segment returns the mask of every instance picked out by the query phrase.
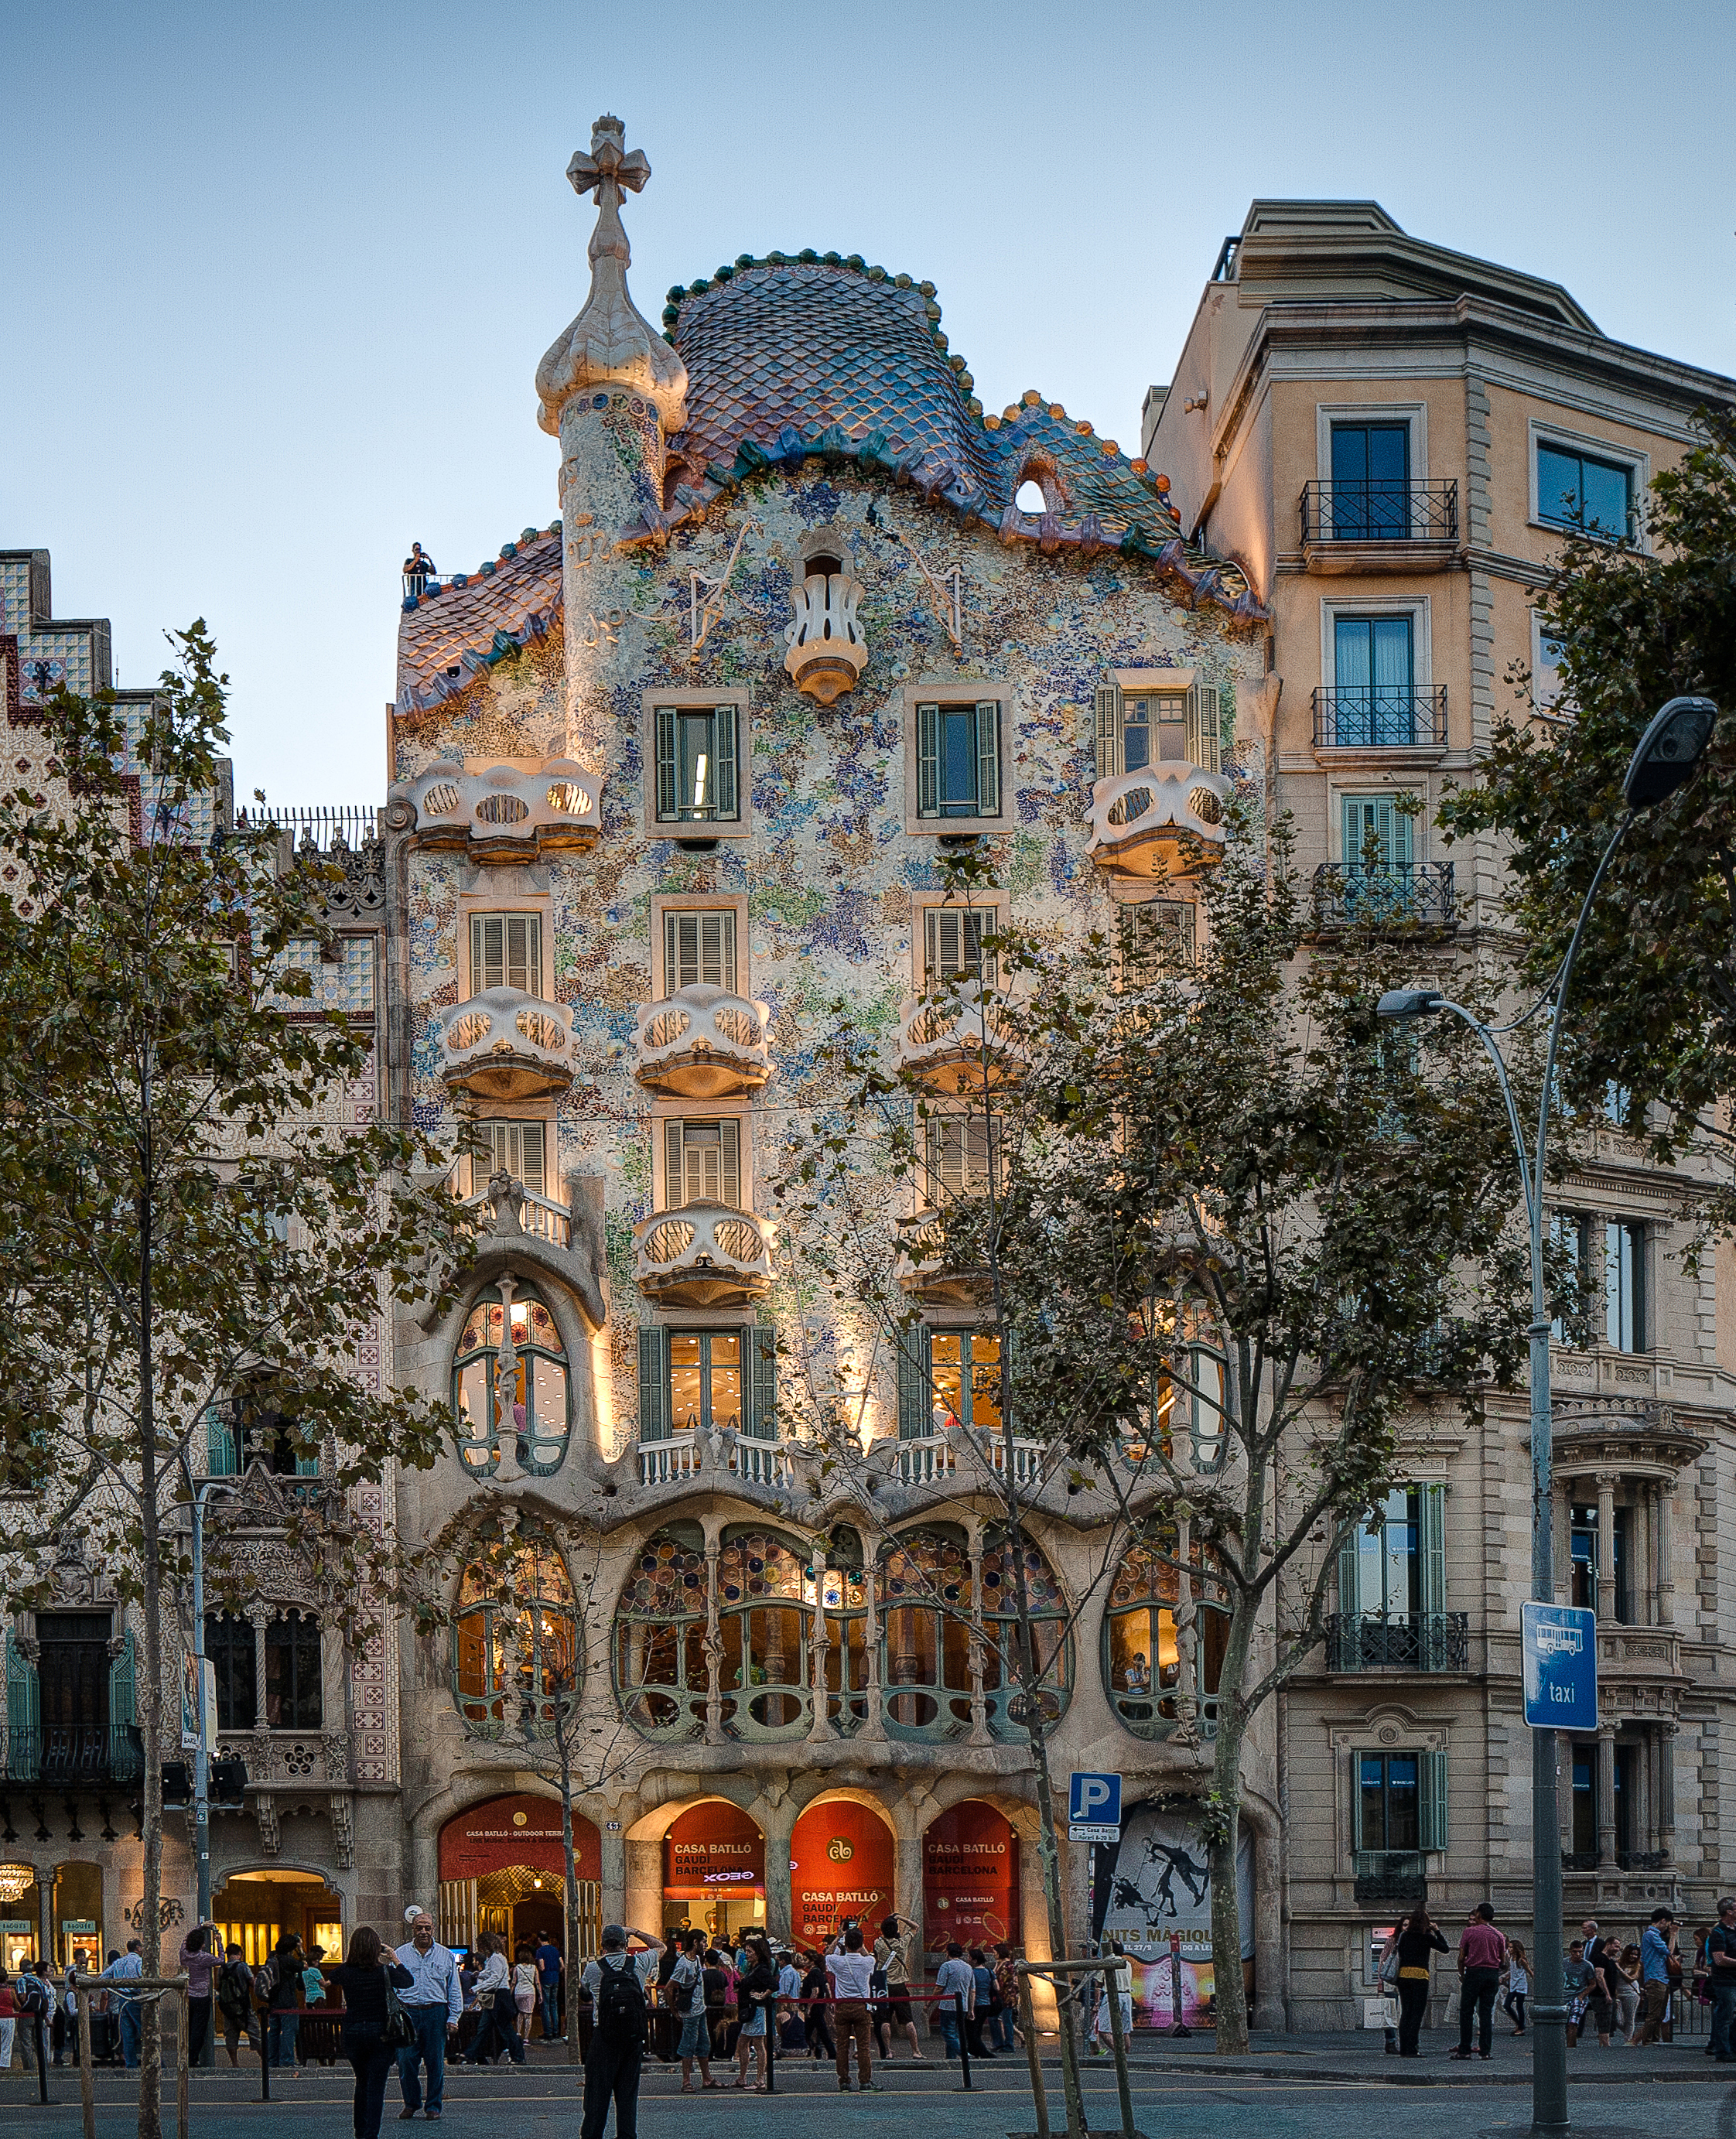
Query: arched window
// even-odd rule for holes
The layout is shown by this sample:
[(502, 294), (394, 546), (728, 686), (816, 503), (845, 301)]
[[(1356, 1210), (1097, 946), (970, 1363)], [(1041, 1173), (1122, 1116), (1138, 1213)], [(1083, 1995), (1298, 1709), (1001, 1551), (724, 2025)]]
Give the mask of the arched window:
[(975, 1593), (968, 1552), (963, 1537), (934, 1529), (909, 1532), (889, 1549), (879, 1564), (886, 1725), (893, 1736), (927, 1739), (963, 1736), (971, 1725), (971, 1636)]
[[(989, 1728), (995, 1737), (1010, 1739), (1024, 1735), (1018, 1617), (1017, 1573), (1011, 1545), (1003, 1541), (985, 1547), (981, 1563), (982, 1615), (985, 1630), (983, 1682)], [(1071, 1693), (1072, 1645), (1067, 1629), (1068, 1608), (1056, 1577), (1039, 1548), (1027, 1538), (1022, 1547), (1025, 1595), (1039, 1673), (1039, 1699), (1051, 1723), (1063, 1714)]]
[(723, 1728), (731, 1735), (745, 1739), (784, 1738), (805, 1735), (812, 1713), (807, 1672), (807, 1640), (818, 1574), (809, 1549), (764, 1530), (726, 1534), (718, 1567)]
[[(517, 1464), (533, 1475), (548, 1475), (558, 1471), (565, 1456), (570, 1428), (570, 1388), (565, 1348), (548, 1306), (533, 1289), (518, 1290), (510, 1280), (479, 1293), (467, 1318), (452, 1367), (452, 1393), (455, 1429), (462, 1461), (476, 1475), (488, 1475), (497, 1466), (501, 1435), (511, 1426)], [(502, 1387), (511, 1387), (510, 1405), (498, 1398)], [(502, 1384), (501, 1362), (508, 1365), (507, 1382)]]
[(847, 1525), (834, 1533), (825, 1551), (826, 1565), (819, 1578), (820, 1618), (819, 1637), (825, 1642), (822, 1667), (829, 1723), (839, 1735), (848, 1735), (861, 1728), (868, 1718), (868, 1657), (867, 1642), (868, 1584), (859, 1535)]
[[(1176, 1721), (1182, 1686), (1183, 1642), (1177, 1624), (1181, 1601), (1179, 1570), (1153, 1549), (1140, 1544), (1127, 1554), (1113, 1577), (1103, 1622), (1102, 1669), (1112, 1705), (1126, 1726), (1137, 1735), (1157, 1738), (1168, 1735)], [(1196, 1600), (1195, 1604), (1193, 1676), (1198, 1714), (1209, 1727), (1214, 1721), (1228, 1618), (1220, 1606)]]
[(681, 1740), (702, 1739), (705, 1734), (708, 1680), (705, 1641), (707, 1613), (707, 1564), (702, 1534), (696, 1523), (671, 1525), (638, 1549), (616, 1613), (615, 1673), (617, 1694), (628, 1720), (647, 1736)]
[(488, 1738), (521, 1734), (528, 1722), (535, 1731), (545, 1731), (556, 1717), (562, 1699), (571, 1700), (578, 1687), (579, 1652), (574, 1592), (563, 1559), (550, 1539), (522, 1533), (509, 1548), (498, 1536), (467, 1570), (461, 1582), (453, 1638), (453, 1689), (457, 1710), (469, 1735)]

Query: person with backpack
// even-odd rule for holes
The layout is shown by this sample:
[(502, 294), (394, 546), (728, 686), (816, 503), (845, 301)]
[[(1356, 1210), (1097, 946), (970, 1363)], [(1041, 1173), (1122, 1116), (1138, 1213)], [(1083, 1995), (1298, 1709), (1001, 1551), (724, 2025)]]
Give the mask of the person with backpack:
[(226, 1956), (214, 1975), (214, 1999), (222, 2020), (225, 2044), (232, 2068), (238, 2066), (238, 2044), (245, 2036), (252, 2044), (252, 1978), (246, 1963), (242, 1947), (237, 1943), (228, 1944)]
[[(709, 2024), (706, 2009), (706, 1997), (703, 1932), (690, 1930), (682, 1935), (682, 1949), (662, 1992), (681, 2024), (677, 2053), (681, 2060), (682, 2093), (721, 2088), (711, 2072)], [(697, 2057), (700, 2067), (702, 2090), (692, 2086), (692, 2065)]]
[(54, 2009), (55, 1998), (47, 1981), (33, 1965), (27, 1963), (20, 1970), (13, 1986), (14, 2000), (21, 2025), (18, 2039), (22, 2065), (27, 2068), (46, 2059), (48, 2051), (46, 2024)]
[(260, 1992), (264, 1978), (262, 2002), (267, 2013), (267, 2059), (270, 2065), (298, 2077), (297, 2043), (300, 2014), (303, 2005), (302, 1980), (305, 1957), (301, 1939), (295, 1933), (281, 1936), (268, 1962), (255, 1976), (256, 1995)]
[[(615, 2109), (616, 2139), (637, 2139), (637, 2108), (648, 2013), (648, 1984), (655, 1978), (664, 1948), (662, 1936), (610, 1923), (602, 1930), (600, 1955), (585, 1963), (580, 1988), (591, 1997), (593, 2014), (591, 2043), (585, 2061), (584, 2101), (580, 2139), (603, 2139), (612, 2101)], [(643, 1951), (633, 1955), (629, 1943), (636, 1939)]]

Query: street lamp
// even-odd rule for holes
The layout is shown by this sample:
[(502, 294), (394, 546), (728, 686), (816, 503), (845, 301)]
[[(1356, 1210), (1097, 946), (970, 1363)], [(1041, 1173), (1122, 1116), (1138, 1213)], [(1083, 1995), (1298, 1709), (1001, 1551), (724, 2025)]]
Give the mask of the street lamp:
[[(235, 1486), (210, 1481), (193, 1490), (191, 1469), (183, 1451), (182, 1469), (191, 1493), (193, 1607), (197, 1745), (193, 1759), (193, 1835), (197, 1897), (195, 1921), (203, 1925), (210, 1921), (212, 1902), (209, 1843), (209, 1798), (210, 1779), (205, 1648), (203, 1530), (207, 1502), (213, 1497), (234, 1497)], [(214, 2029), (208, 2029), (200, 2062), (214, 2063)]]
[[(1494, 1064), (1506, 1105), (1528, 1220), (1533, 1301), (1529, 1368), (1532, 1461), (1532, 1596), (1553, 1603), (1552, 1443), (1549, 1343), (1551, 1325), (1545, 1295), (1543, 1199), (1548, 1121), (1557, 1053), (1572, 970), (1592, 906), (1611, 860), (1637, 814), (1668, 797), (1691, 777), (1710, 739), (1718, 708), (1705, 698), (1680, 696), (1668, 702), (1650, 722), (1630, 762), (1622, 786), (1627, 808), (1598, 862), (1562, 962), (1538, 1000), (1519, 1016), (1502, 1025), (1489, 1027), (1440, 991), (1427, 986), (1387, 991), (1377, 1001), (1378, 1016), (1401, 1021), (1445, 1012), (1458, 1016), (1475, 1033)], [(1550, 2139), (1568, 2129), (1562, 1959), (1559, 1941), (1562, 1906), (1555, 1730), (1533, 1730), (1533, 1870), (1535, 1969), (1533, 2135)], [(1553, 1004), (1533, 1151), (1529, 1155), (1499, 1037), (1527, 1024), (1553, 997)]]

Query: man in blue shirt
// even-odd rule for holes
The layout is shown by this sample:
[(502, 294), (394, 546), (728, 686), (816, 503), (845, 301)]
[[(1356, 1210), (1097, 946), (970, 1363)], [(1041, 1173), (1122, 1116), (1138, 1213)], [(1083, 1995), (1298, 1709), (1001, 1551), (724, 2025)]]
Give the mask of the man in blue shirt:
[(540, 2001), (544, 2040), (565, 2039), (560, 2026), (560, 1995), (564, 1963), (560, 1949), (546, 1936), (535, 1950), (535, 1959)]
[(1736, 1897), (1722, 1897), (1718, 1903), (1719, 1920), (1708, 1934), (1704, 1951), (1712, 1995), (1711, 2045), (1714, 2057), (1719, 2062), (1736, 2062), (1736, 2042), (1733, 2042), (1733, 2022), (1736, 2022)]
[[(142, 2011), (136, 1995), (116, 1994), (121, 2044), (126, 2068), (137, 2069), (141, 2061)], [(126, 1953), (104, 1970), (100, 1980), (116, 1981), (138, 1979), (143, 1973), (142, 1942), (136, 1939), (129, 1941)]]
[(1634, 2038), (1636, 2048), (1660, 2040), (1661, 2028), (1668, 2011), (1677, 1935), (1674, 1918), (1667, 1907), (1655, 1909), (1641, 1941), (1641, 2024)]
[(399, 2112), (399, 2122), (413, 2118), (423, 2101), (419, 2066), (427, 2066), (427, 2121), (440, 2121), (443, 2115), (445, 2046), (448, 2027), (456, 2027), (464, 2003), (454, 1954), (436, 1941), (433, 1919), (419, 1908), (409, 1913), (410, 1941), (397, 1949), (396, 1960), (411, 1972), (412, 1982), (399, 1994), (415, 2030), (415, 2043), (398, 2050), (398, 2068), (404, 2106)]

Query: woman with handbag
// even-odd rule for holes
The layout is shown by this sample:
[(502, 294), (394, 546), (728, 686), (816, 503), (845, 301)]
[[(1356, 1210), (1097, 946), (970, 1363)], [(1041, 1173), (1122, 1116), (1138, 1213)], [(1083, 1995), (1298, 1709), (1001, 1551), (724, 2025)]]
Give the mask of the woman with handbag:
[(526, 2063), (526, 2051), (516, 2032), (510, 1969), (500, 1940), (484, 1931), (477, 1940), (477, 1952), (484, 1956), (484, 1964), (477, 1982), (477, 2000), (482, 2015), (480, 2029), (464, 2062), (473, 2065), (490, 2061), (503, 2051), (515, 2065)]
[(397, 2050), (414, 2041), (414, 2028), (395, 1993), (413, 1983), (412, 1972), (384, 1952), (379, 1933), (370, 1926), (360, 1926), (353, 1932), (346, 1961), (326, 1971), (328, 1984), (342, 1993), (345, 2008), (340, 2042), (355, 2075), (353, 2115), (354, 2139), (379, 2139), (387, 2078), (395, 2063)]

